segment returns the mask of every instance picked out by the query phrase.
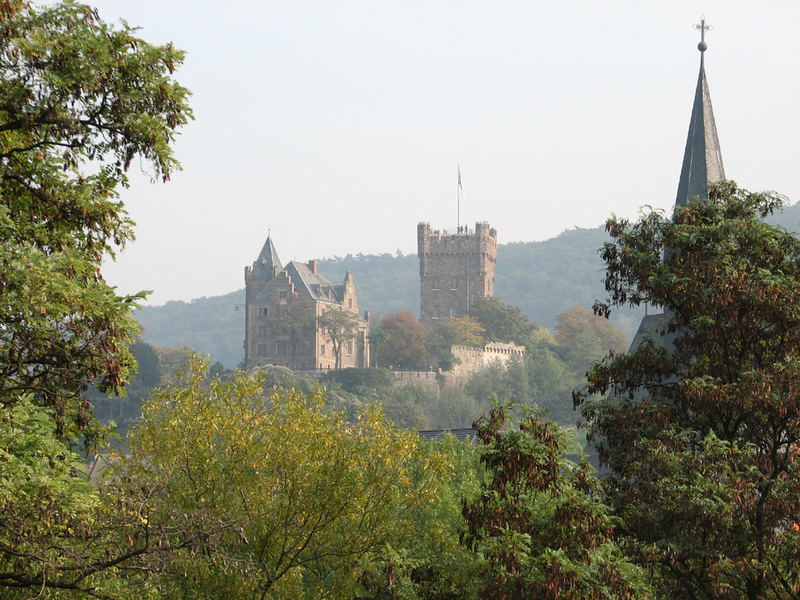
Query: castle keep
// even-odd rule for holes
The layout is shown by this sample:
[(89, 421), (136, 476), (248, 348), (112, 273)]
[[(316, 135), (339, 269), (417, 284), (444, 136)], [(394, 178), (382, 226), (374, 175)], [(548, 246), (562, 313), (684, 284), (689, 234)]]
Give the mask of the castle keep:
[(459, 227), (455, 232), (443, 230), (432, 230), (429, 223), (419, 223), (418, 228), (418, 254), (420, 262), (420, 321), (423, 325), (430, 326), (440, 319), (450, 319), (463, 315), (469, 315), (471, 306), (479, 298), (493, 296), (495, 267), (497, 254), (497, 232), (485, 222), (476, 222), (474, 230)]

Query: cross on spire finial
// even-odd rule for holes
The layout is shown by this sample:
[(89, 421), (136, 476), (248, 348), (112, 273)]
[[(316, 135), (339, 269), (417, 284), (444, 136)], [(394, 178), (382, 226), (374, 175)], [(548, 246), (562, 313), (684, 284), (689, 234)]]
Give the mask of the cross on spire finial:
[(706, 24), (704, 16), (701, 16), (701, 20), (700, 24), (695, 25), (696, 29), (700, 30), (701, 34), (701, 41), (698, 45), (698, 49), (703, 52), (707, 49), (707, 45), (704, 40), (705, 31), (709, 30), (712, 28)]

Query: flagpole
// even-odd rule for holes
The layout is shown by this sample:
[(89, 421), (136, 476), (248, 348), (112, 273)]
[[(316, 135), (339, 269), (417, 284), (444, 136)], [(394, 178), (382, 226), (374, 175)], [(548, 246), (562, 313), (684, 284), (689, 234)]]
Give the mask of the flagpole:
[(458, 165), (458, 169), (457, 192), (457, 227), (460, 228), (460, 210), (461, 188), (461, 180), (460, 165)]

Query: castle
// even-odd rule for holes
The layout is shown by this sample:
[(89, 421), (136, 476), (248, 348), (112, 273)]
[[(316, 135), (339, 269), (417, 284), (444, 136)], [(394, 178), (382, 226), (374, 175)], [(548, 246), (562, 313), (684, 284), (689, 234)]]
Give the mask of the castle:
[(420, 262), (420, 322), (429, 328), (440, 319), (450, 319), (464, 315), (469, 316), (471, 307), (477, 299), (493, 296), (495, 267), (497, 255), (497, 231), (485, 222), (476, 222), (473, 232), (466, 226), (458, 227), (456, 231), (432, 230), (429, 223), (418, 223), (418, 254)]
[(297, 370), (324, 370), (336, 368), (365, 367), (369, 366), (368, 315), (360, 318), (352, 271), (347, 272), (342, 285), (333, 285), (317, 271), (317, 262), (300, 263), (293, 261), (282, 267), (270, 236), (252, 266), (245, 268), (246, 297), (245, 304), (245, 368), (275, 364)]

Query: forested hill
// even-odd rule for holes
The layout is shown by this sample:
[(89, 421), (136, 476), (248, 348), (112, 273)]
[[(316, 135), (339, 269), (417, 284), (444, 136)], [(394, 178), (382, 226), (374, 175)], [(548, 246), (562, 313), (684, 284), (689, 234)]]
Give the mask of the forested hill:
[[(520, 307), (534, 323), (554, 329), (556, 314), (575, 305), (590, 307), (595, 300), (605, 298), (602, 281), (603, 265), (597, 251), (608, 238), (603, 227), (591, 229), (572, 229), (548, 241), (503, 244), (499, 245), (495, 287), (496, 295), (508, 303)], [(190, 302), (172, 301), (162, 306), (145, 307), (136, 312), (144, 331), (144, 340), (152, 345), (177, 347), (185, 345), (209, 354), (229, 368), (235, 366), (243, 359), (244, 315), (244, 289), (221, 296), (196, 299)], [(354, 272), (360, 308), (371, 311), (376, 317), (399, 310), (407, 310), (418, 316), (419, 305), (418, 259), (416, 255), (386, 254), (377, 255), (351, 255), (320, 260), (319, 271), (334, 283), (340, 283), (348, 269)], [(767, 220), (793, 231), (800, 231), (800, 203)], [(612, 314), (612, 320), (632, 337), (639, 322), (641, 312), (622, 310)]]

